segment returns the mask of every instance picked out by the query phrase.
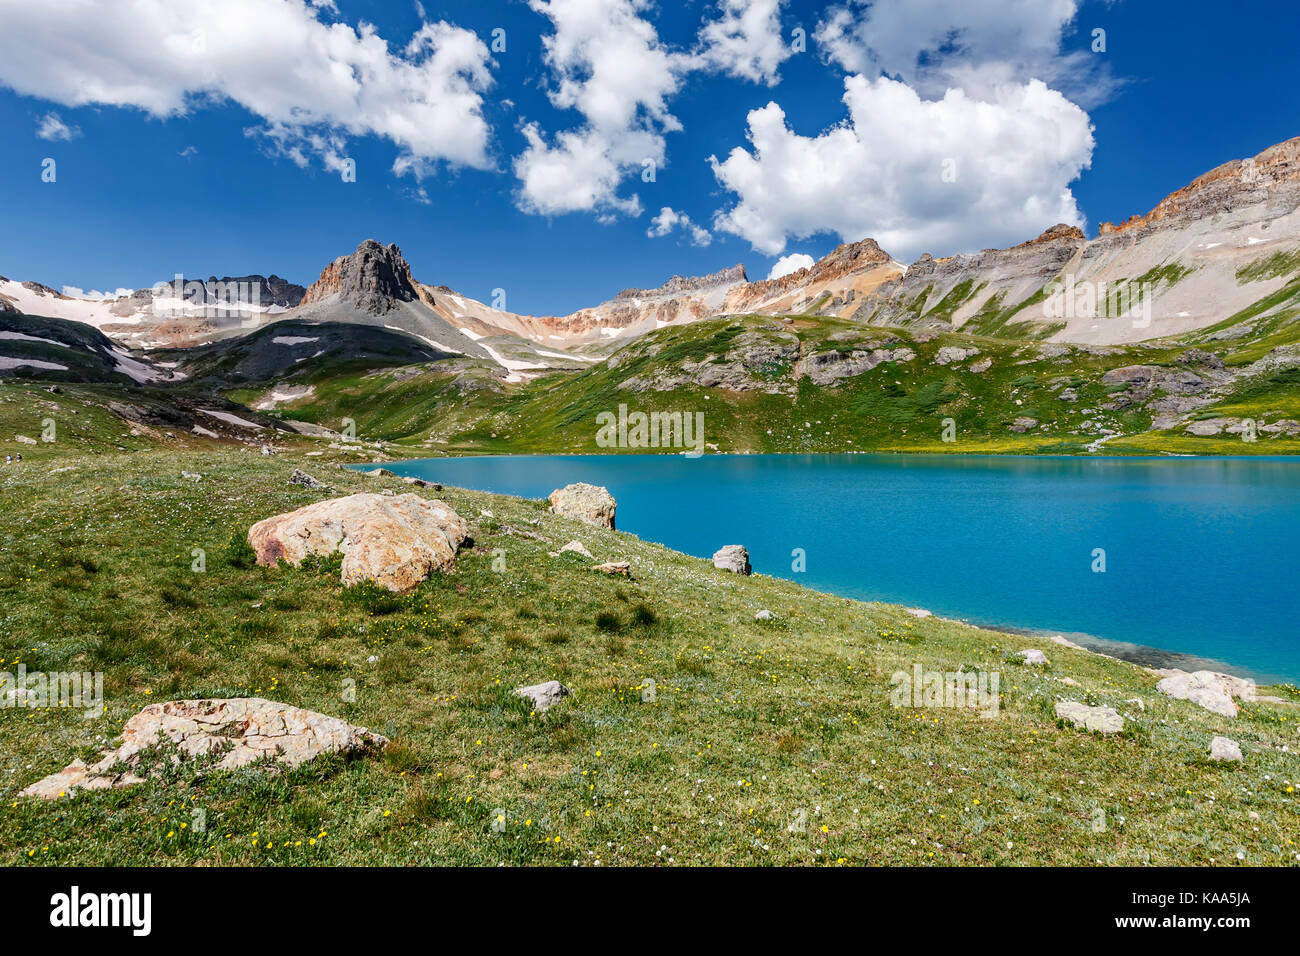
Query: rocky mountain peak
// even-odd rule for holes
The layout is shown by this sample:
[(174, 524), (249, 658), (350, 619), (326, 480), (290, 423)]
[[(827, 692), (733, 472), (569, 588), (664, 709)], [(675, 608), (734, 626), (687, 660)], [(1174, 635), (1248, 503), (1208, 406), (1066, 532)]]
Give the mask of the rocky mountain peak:
[(1086, 242), (1086, 237), (1083, 231), (1078, 227), (1063, 223), (1059, 223), (1046, 230), (1038, 237), (1020, 244), (1014, 248), (1021, 248), (1063, 239), (1067, 239), (1082, 242)]
[(837, 274), (891, 262), (893, 258), (880, 247), (874, 238), (866, 238), (856, 242), (841, 244), (816, 263), (811, 270), (812, 274), (832, 273)]
[(360, 243), (355, 253), (337, 258), (322, 273), (319, 279), (308, 288), (302, 299), (303, 305), (319, 302), (335, 294), (366, 312), (382, 314), (391, 310), (399, 302), (417, 301), (418, 295), (408, 264), (396, 244), (384, 245), (370, 238)]
[(1300, 183), (1300, 136), (1270, 147), (1254, 157), (1226, 162), (1192, 181), (1189, 185), (1170, 194), (1146, 215), (1134, 215), (1120, 224), (1105, 222), (1099, 226), (1099, 235), (1105, 236), (1162, 223), (1171, 224), (1190, 221), (1240, 208), (1268, 199), (1289, 187), (1285, 194), (1294, 199), (1296, 186)]
[(663, 286), (653, 289), (626, 289), (619, 293), (616, 299), (641, 298), (695, 292), (700, 290), (746, 282), (747, 276), (743, 264), (739, 264), (702, 276), (691, 277), (673, 276)]

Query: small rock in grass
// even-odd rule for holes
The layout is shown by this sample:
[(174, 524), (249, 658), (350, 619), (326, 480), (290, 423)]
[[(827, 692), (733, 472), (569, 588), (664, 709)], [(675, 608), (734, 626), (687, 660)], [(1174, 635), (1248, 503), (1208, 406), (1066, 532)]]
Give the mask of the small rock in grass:
[(1121, 731), (1124, 725), (1124, 719), (1111, 707), (1091, 707), (1075, 701), (1063, 701), (1055, 703), (1055, 712), (1058, 717), (1069, 721), (1079, 728), (1104, 734), (1111, 734)]
[(775, 619), (775, 615), (770, 610), (762, 609), (756, 613), (755, 618), (756, 621), (771, 621)]
[(558, 681), (552, 680), (540, 684), (517, 688), (515, 692), (520, 696), (530, 700), (533, 704), (535, 711), (539, 713), (544, 713), (566, 696), (570, 695), (571, 691)]
[(933, 616), (931, 611), (919, 608), (908, 608), (905, 609), (907, 613), (921, 619), (928, 618)]
[(1033, 665), (1047, 665), (1049, 662), (1045, 655), (1041, 650), (1035, 649), (1028, 649), (1017, 652), (1023, 658), (1026, 664)]
[(402, 477), (403, 482), (419, 487), (431, 489), (437, 491), (443, 490), (441, 484), (431, 482), (421, 478), (410, 476)]
[(588, 551), (582, 543), (574, 539), (559, 550), (558, 554), (562, 554), (572, 552), (589, 559), (594, 559), (592, 554)]
[(625, 561), (618, 562), (608, 562), (601, 564), (592, 566), (592, 570), (599, 571), (606, 574), (615, 575), (619, 575), (630, 578), (630, 563)]
[(376, 468), (363, 473), (370, 477), (395, 477), (395, 473), (390, 470), (383, 468)]
[(299, 469), (295, 468), (289, 480), (290, 483), (310, 488), (318, 488), (323, 487), (322, 483), (317, 479)]
[(1238, 743), (1229, 738), (1221, 736), (1215, 736), (1212, 740), (1210, 750), (1210, 760), (1215, 761), (1227, 761), (1244, 762), (1243, 754)]

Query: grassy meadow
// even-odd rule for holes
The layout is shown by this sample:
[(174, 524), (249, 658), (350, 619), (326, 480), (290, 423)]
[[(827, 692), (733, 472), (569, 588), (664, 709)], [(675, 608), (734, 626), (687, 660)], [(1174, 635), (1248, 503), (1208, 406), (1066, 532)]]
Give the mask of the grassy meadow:
[[(1158, 676), (1134, 665), (1057, 645), (813, 592), (769, 576), (740, 577), (624, 533), (591, 528), (550, 514), (543, 503), (449, 488), (438, 492), (356, 473), (294, 451), (271, 457), (237, 446), (118, 451), (122, 428), (86, 412), (64, 441), (27, 449), (26, 461), (0, 471), (0, 671), (103, 671), (106, 711), (98, 720), (69, 709), (0, 709), (0, 861), (7, 865), (179, 865), (496, 864), (579, 865), (1299, 865), (1300, 692), (1292, 686), (1260, 689), (1280, 699), (1246, 704), (1235, 721), (1154, 692)], [(260, 696), (341, 717), (392, 738), (382, 757), (317, 760), (289, 772), (215, 771), (184, 763), (137, 787), (46, 801), (18, 798), (20, 789), (103, 746), (144, 705), (173, 698)], [(437, 574), (406, 596), (340, 585), (333, 561), (299, 569), (254, 566), (242, 538), (252, 522), (328, 497), (366, 490), (441, 497), (471, 522), (474, 540), (449, 574)], [(999, 672), (1001, 699), (996, 719), (971, 710), (894, 707), (890, 675), (920, 663), (926, 670)], [(1058, 698), (1116, 707), (1128, 724), (1117, 736), (1087, 734), (1054, 718)], [(558, 678), (574, 693), (544, 715), (534, 714), (513, 687)], [(630, 560), (633, 580), (601, 575), (575, 555), (548, 556), (576, 538), (599, 560)], [(1222, 733), (1241, 743), (1245, 765), (1209, 762), (1209, 739)], [(0, 426), (12, 430), (19, 386), (4, 387)], [(299, 466), (330, 486), (318, 491), (287, 483)], [(1016, 652), (1036, 646), (1051, 665), (1027, 667)]]

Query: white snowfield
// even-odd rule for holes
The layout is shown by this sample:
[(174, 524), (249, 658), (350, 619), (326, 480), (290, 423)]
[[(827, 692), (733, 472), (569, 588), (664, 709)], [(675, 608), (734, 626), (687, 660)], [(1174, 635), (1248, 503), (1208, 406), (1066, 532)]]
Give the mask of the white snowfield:
[(57, 347), (67, 347), (62, 343), (49, 339), (18, 332), (6, 331), (0, 331), (0, 340), (21, 341), (25, 341), (41, 343), (51, 345)]
[(434, 348), (442, 351), (454, 354), (464, 354), (462, 350), (456, 349), (443, 344), (423, 335), (403, 329), (398, 326), (385, 324), (385, 328), (396, 331), (415, 336)]
[(255, 430), (262, 430), (263, 426), (254, 423), (230, 413), (216, 410), (198, 409), (201, 413), (235, 426)]
[(69, 368), (61, 364), (26, 358), (12, 358), (0, 356), (0, 369), (15, 369), (21, 367), (28, 367), (42, 370), (65, 371)]

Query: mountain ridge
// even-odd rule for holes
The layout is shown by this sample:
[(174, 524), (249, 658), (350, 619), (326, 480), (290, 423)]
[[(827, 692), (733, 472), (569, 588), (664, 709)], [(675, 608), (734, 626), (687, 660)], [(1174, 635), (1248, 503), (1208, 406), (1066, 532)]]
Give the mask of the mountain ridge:
[[(432, 347), (496, 361), (515, 380), (591, 361), (654, 329), (723, 315), (792, 313), (834, 316), (872, 324), (938, 329), (970, 327), (978, 333), (1077, 343), (1112, 344), (1153, 339), (1213, 325), (1283, 285), (1280, 276), (1261, 277), (1258, 288), (1245, 289), (1237, 277), (1263, 253), (1291, 254), (1300, 244), (1300, 137), (1269, 147), (1253, 158), (1229, 160), (1166, 196), (1149, 211), (1118, 224), (1105, 223), (1091, 240), (1078, 227), (1060, 223), (1015, 246), (936, 258), (927, 253), (908, 265), (896, 261), (871, 238), (841, 244), (811, 266), (775, 279), (750, 280), (742, 263), (701, 276), (674, 276), (654, 289), (627, 288), (601, 303), (560, 316), (523, 315), (482, 303), (445, 286), (420, 283), (398, 247), (366, 238), (353, 253), (335, 258), (306, 289), (271, 276), (207, 281), (211, 283), (257, 282), (256, 303), (238, 303), (218, 316), (171, 301), (160, 310), (156, 287), (109, 300), (77, 299), (36, 283), (0, 279), (0, 309), (88, 322), (123, 344), (136, 348), (189, 347), (248, 332), (283, 317), (365, 322), (396, 315), (396, 324), (378, 323), (415, 334)], [(1099, 286), (1147, 283), (1153, 307), (1152, 322), (1138, 326), (1084, 313), (1060, 323), (1040, 307), (1045, 287), (1068, 278)]]

